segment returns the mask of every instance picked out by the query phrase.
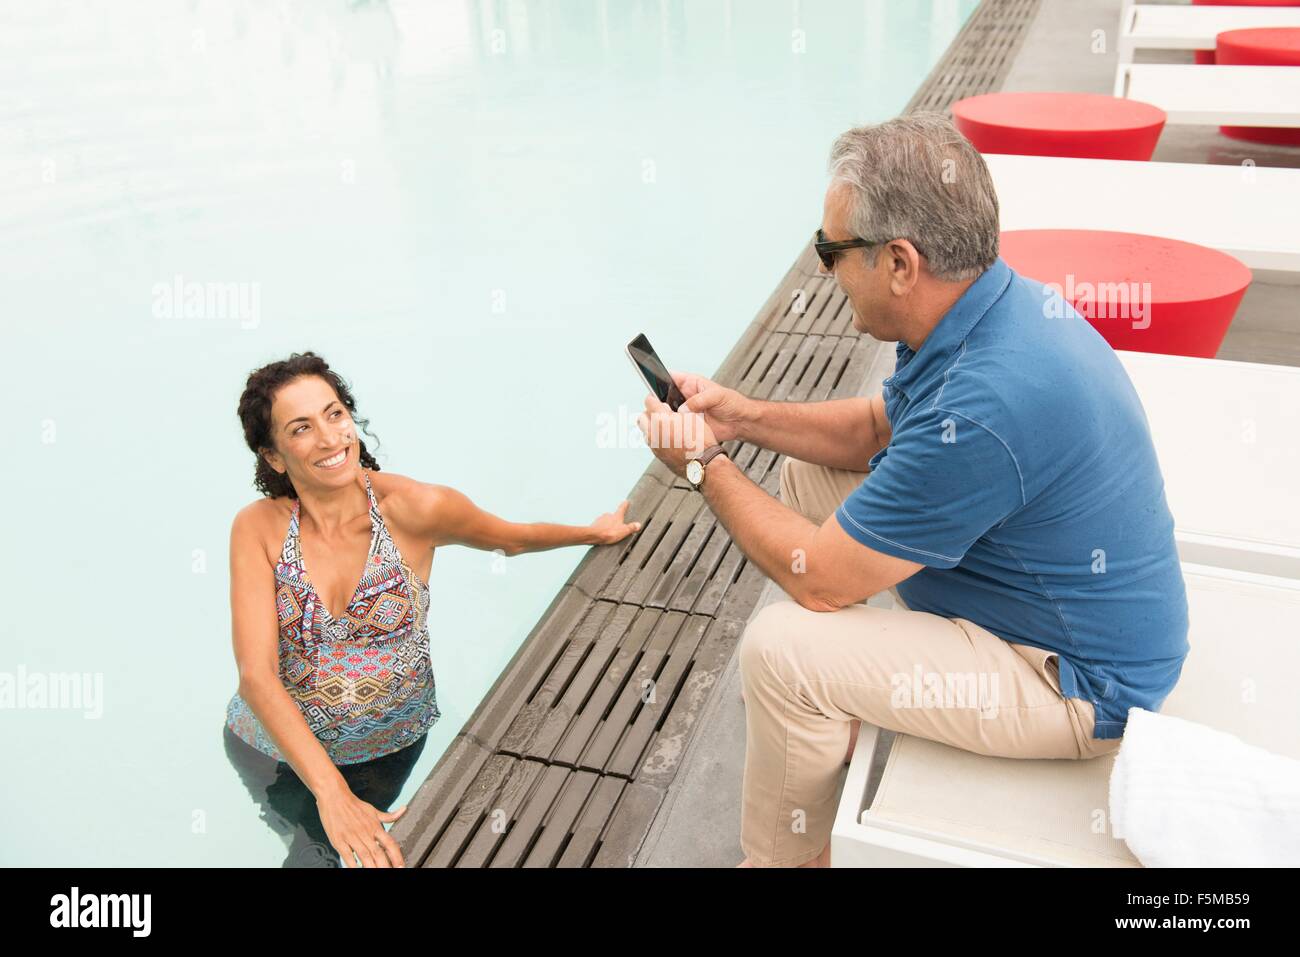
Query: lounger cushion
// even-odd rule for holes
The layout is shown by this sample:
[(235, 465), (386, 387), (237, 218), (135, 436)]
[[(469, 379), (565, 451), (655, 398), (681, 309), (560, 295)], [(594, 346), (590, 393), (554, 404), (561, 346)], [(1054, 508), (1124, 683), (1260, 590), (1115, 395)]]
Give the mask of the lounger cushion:
[[(1109, 835), (1108, 781), (1114, 754), (1086, 761), (989, 758), (910, 736), (897, 736), (872, 805), (862, 816), (862, 823), (928, 833), (938, 840), (992, 848), (1036, 862), (1073, 866), (1139, 866), (1125, 844)], [(1300, 644), (1294, 640), (1294, 623), (1300, 615), (1300, 584), (1223, 572), (1201, 573), (1190, 566), (1186, 575), (1191, 620), (1190, 651), (1178, 685), (1160, 711), (1214, 727), (1277, 753), (1300, 758), (1300, 703), (1289, 686), (1300, 663)]]

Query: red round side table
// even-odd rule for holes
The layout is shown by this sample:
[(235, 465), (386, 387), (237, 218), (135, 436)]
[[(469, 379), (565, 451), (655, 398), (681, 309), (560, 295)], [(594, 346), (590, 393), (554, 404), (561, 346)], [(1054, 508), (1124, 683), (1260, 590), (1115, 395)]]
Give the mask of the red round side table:
[[(1192, 5), (1237, 6), (1300, 6), (1300, 0), (1192, 0)], [(1195, 55), (1195, 62), (1199, 64), (1216, 64), (1216, 50), (1196, 50)]]
[(1058, 92), (1013, 92), (987, 94), (961, 99), (952, 105), (954, 124), (982, 153), (994, 153), (1138, 160), (1150, 160), (1167, 115), (1159, 108), (1142, 102), (1098, 94)]
[(1115, 349), (1214, 358), (1253, 274), (1236, 258), (1207, 247), (1167, 238), (1122, 232), (1087, 230), (1015, 230), (1001, 233), (1001, 256), (1011, 268), (1022, 275), (1052, 285)]
[[(1300, 27), (1279, 27), (1234, 30), (1218, 33), (1216, 40), (1216, 61), (1220, 65), (1300, 66)], [(1295, 146), (1300, 144), (1300, 128), (1221, 126), (1219, 132), (1229, 137), (1254, 142)]]

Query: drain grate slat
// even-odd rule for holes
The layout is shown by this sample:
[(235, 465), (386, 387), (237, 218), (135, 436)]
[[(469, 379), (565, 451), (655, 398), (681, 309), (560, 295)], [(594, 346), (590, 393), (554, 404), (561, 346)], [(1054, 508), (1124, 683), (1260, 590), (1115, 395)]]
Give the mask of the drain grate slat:
[(904, 112), (929, 111), (946, 112), (958, 99), (995, 91), (1001, 87), (1040, 4), (1040, 0), (985, 0), (971, 15), (950, 46), (906, 106)]

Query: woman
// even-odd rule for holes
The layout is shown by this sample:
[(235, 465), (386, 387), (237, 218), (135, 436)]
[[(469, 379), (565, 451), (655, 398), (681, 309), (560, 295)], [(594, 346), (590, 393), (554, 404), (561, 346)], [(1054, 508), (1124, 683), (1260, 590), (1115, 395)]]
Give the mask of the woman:
[(563, 546), (616, 543), (641, 527), (625, 521), (627, 502), (585, 527), (512, 523), (485, 512), (456, 490), (381, 471), (357, 433), (355, 402), (345, 382), (319, 356), (306, 351), (252, 372), (238, 406), (246, 442), (257, 458), (254, 483), (264, 497), (239, 511), (232, 525), (230, 550), (233, 637), (240, 687), (227, 708), (226, 750), (272, 827), (291, 837), (289, 865), (310, 862), (336, 866), (327, 847), (332, 846), (349, 866), (403, 866), (400, 850), (383, 825), (404, 812), (387, 813), (423, 746), (426, 733), (439, 716), (429, 654), (427, 582), (435, 548), (453, 543), (513, 555)]

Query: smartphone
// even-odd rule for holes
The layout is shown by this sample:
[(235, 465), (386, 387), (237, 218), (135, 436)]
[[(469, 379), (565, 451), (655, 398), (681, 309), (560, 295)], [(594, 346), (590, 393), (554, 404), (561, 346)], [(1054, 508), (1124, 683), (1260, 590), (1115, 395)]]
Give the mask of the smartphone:
[(627, 345), (627, 353), (647, 387), (675, 412), (685, 403), (685, 399), (663, 363), (644, 334), (640, 334)]

